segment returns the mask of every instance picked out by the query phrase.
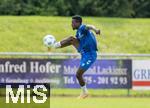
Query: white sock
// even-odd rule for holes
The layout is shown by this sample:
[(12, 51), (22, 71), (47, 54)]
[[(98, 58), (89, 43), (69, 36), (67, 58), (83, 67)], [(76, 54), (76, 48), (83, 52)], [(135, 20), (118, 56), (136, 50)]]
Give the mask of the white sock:
[(53, 46), (55, 48), (60, 48), (61, 47), (61, 43), (59, 42), (55, 42)]
[(83, 93), (88, 93), (88, 91), (86, 85), (85, 85), (81, 87)]

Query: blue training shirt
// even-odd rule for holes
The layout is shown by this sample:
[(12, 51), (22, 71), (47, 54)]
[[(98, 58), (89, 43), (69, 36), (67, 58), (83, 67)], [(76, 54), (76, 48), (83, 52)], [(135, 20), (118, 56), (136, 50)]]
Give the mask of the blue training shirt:
[(79, 47), (77, 49), (79, 53), (84, 53), (88, 52), (97, 51), (97, 44), (95, 36), (91, 31), (86, 29), (86, 25), (82, 24), (81, 24), (76, 33), (76, 38), (78, 39), (79, 43)]

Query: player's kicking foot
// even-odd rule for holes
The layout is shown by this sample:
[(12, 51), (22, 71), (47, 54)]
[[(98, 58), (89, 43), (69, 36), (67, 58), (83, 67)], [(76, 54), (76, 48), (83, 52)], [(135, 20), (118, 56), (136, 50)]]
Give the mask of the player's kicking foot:
[(84, 99), (88, 97), (89, 96), (88, 93), (81, 93), (80, 96), (79, 95), (77, 99)]

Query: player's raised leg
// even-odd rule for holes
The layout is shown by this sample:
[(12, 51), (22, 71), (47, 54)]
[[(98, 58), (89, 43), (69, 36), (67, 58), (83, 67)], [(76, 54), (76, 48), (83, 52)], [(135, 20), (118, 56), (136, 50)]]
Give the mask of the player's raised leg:
[(61, 48), (66, 47), (72, 45), (76, 48), (78, 48), (79, 44), (78, 40), (76, 38), (72, 36), (71, 36), (67, 38), (62, 40), (63, 41), (57, 42), (54, 44), (54, 48)]

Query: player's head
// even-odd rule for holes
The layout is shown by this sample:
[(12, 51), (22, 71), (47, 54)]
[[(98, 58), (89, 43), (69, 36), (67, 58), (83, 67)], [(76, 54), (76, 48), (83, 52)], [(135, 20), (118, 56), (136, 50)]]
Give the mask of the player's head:
[(80, 15), (76, 15), (72, 17), (72, 26), (73, 30), (80, 28), (79, 27), (82, 23), (82, 17)]

